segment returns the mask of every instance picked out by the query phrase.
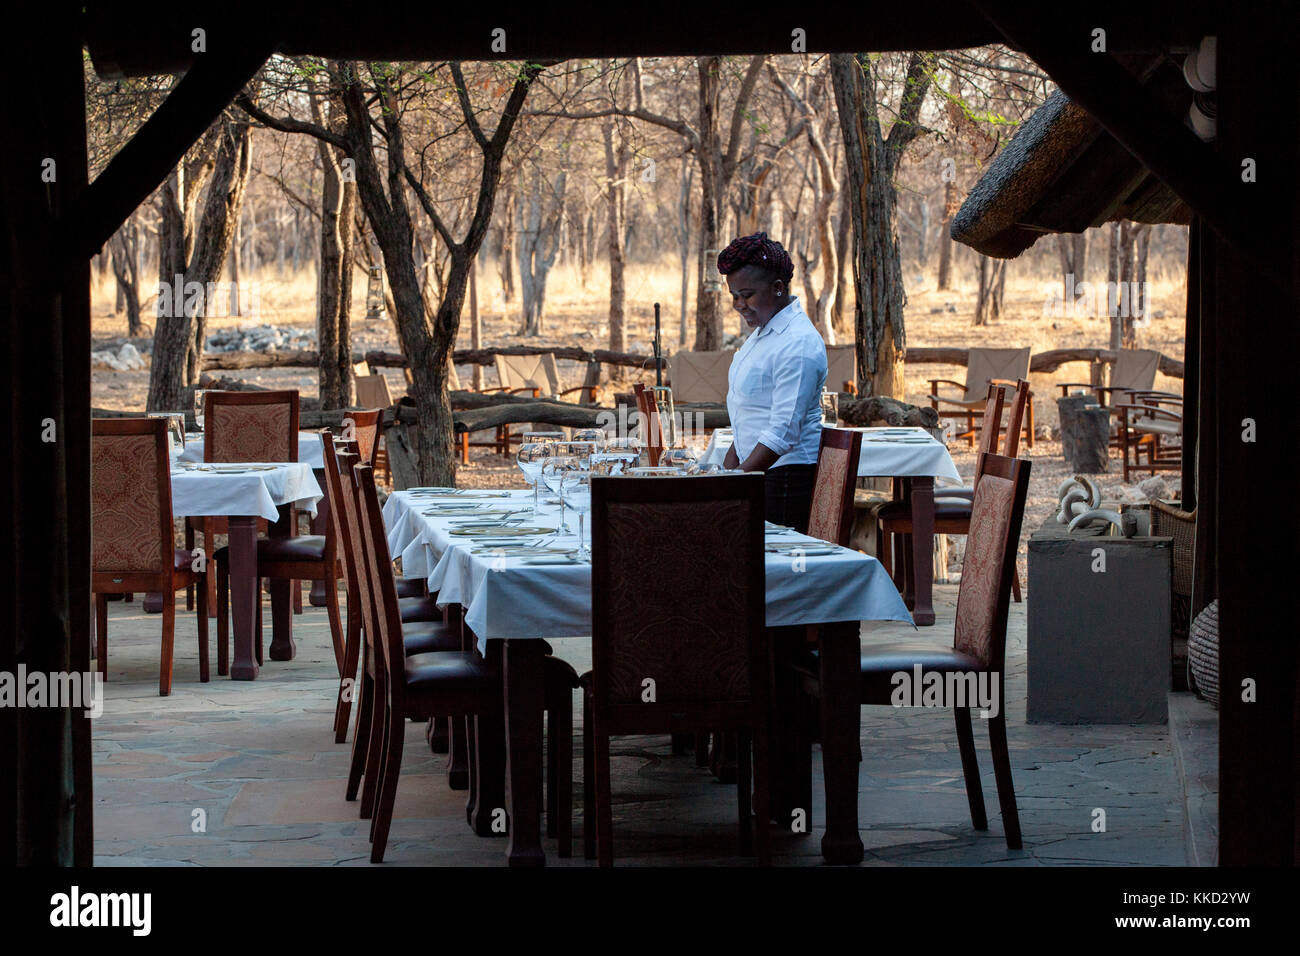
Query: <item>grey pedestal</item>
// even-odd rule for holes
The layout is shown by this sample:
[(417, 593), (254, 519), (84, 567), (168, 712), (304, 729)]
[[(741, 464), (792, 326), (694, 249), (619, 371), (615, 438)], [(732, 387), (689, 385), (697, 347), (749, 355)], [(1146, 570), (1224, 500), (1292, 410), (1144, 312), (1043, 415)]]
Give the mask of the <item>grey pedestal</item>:
[[(1172, 539), (1137, 536), (1131, 539), (1070, 533), (1052, 517), (1031, 536), (1028, 547), (1028, 686), (1027, 719), (1029, 723), (1166, 723), (1170, 681), (1171, 573)], [(1104, 551), (1105, 571), (1093, 571), (1098, 547)]]

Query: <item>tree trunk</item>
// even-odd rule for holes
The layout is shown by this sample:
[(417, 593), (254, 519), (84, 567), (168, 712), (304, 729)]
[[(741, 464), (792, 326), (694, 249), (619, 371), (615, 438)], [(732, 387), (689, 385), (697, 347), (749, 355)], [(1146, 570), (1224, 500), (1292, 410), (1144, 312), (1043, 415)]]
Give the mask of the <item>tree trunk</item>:
[(507, 183), (504, 193), (502, 207), (499, 264), (503, 297), (505, 303), (513, 301), (515, 293), (514, 277), (516, 197), (513, 179)]
[[(478, 265), (476, 256), (475, 265), (471, 268), (469, 281), (471, 330), (471, 347), (475, 350), (481, 349), (481, 322), (478, 303), (477, 284)], [(475, 364), (472, 370), (472, 389), (476, 392), (481, 392), (484, 386), (483, 377), (483, 369), (481, 365)]]
[(849, 270), (852, 259), (852, 216), (850, 208), (851, 198), (848, 189), (841, 189), (841, 208), (836, 234), (837, 264), (836, 268), (833, 323), (841, 337), (848, 333), (852, 317), (850, 302), (851, 287), (849, 279)]
[(109, 245), (110, 254), (105, 256), (106, 263), (111, 258), (111, 265), (116, 281), (117, 291), (127, 316), (128, 336), (138, 336), (144, 333), (140, 315), (139, 279), (138, 262), (139, 230), (133, 217), (111, 239)]
[(944, 233), (939, 239), (939, 288), (945, 291), (953, 288), (953, 213), (957, 211), (958, 202), (957, 189), (957, 182), (951, 179), (944, 183)]
[(340, 273), (338, 299), (337, 340), (336, 360), (337, 364), (338, 394), (340, 407), (351, 407), (354, 402), (354, 377), (352, 357), (351, 320), (352, 288), (354, 272), (355, 244), (353, 224), (357, 205), (356, 181), (344, 181), (342, 185), (342, 200), (339, 218)]
[(893, 181), (898, 157), (918, 132), (917, 118), (928, 87), (934, 55), (917, 52), (910, 57), (907, 84), (899, 116), (886, 142), (880, 131), (873, 77), (853, 54), (832, 54), (830, 66), (846, 156), (854, 233), (855, 324), (859, 389), (863, 396), (880, 395), (902, 399), (904, 395), (903, 359), (905, 350), (904, 297), (898, 237), (894, 220), (895, 192)]
[[(339, 344), (338, 323), (341, 292), (342, 269), (340, 234), (342, 207), (342, 194), (339, 165), (332, 146), (323, 140), (317, 140), (317, 150), (324, 173), (321, 195), (320, 241), (317, 306), (317, 332), (319, 356), (318, 385), (321, 408), (325, 410), (341, 407), (337, 356)], [(319, 97), (311, 96), (313, 119), (320, 123)]]
[(1123, 240), (1121, 223), (1113, 221), (1110, 225), (1110, 239), (1108, 259), (1107, 287), (1108, 293), (1108, 313), (1110, 321), (1110, 333), (1109, 346), (1113, 351), (1122, 347), (1123, 332), (1119, 306), (1121, 298), (1119, 294), (1120, 268)]
[(626, 255), (623, 232), (627, 181), (630, 158), (630, 151), (624, 129), (618, 128), (618, 146), (614, 142), (616, 124), (613, 119), (606, 119), (603, 125), (606, 177), (606, 202), (609, 215), (607, 240), (610, 270), (609, 347), (613, 351), (624, 351), (626, 347), (625, 320), (625, 277)]
[(725, 184), (720, 182), (722, 149), (719, 137), (717, 115), (719, 107), (722, 62), (721, 57), (709, 56), (698, 59), (699, 91), (699, 128), (700, 145), (697, 155), (701, 176), (701, 221), (702, 253), (697, 272), (696, 325), (695, 351), (707, 351), (721, 349), (723, 338), (719, 283), (714, 260), (720, 249), (719, 235)]
[(690, 193), (694, 171), (694, 167), (684, 163), (680, 176), (680, 190), (678, 206), (678, 243), (680, 267), (680, 304), (679, 327), (679, 346), (683, 348), (687, 345), (687, 316), (688, 312), (687, 299), (689, 292), (689, 274), (691, 239)]

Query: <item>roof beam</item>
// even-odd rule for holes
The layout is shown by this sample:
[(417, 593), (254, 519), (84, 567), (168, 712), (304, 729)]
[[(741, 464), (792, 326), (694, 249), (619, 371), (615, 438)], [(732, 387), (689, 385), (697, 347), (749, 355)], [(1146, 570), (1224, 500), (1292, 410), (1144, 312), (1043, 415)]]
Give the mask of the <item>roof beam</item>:
[(1014, 13), (988, 0), (970, 0), (1002, 34), (1046, 70), (1069, 97), (1092, 114), (1111, 135), (1204, 219), (1223, 239), (1241, 251), (1278, 285), (1288, 286), (1287, 264), (1280, 260), (1276, 249), (1261, 243), (1245, 211), (1229, 203), (1227, 184), (1237, 181), (1241, 172), (1191, 131), (1107, 53), (1091, 53), (1092, 31), (1098, 24), (1095, 18), (1061, 23), (1069, 14), (1061, 11), (1051, 19)]
[(69, 262), (89, 258), (98, 252), (136, 207), (156, 189), (192, 145), (262, 66), (274, 44), (254, 36), (228, 46), (226, 53), (203, 54), (166, 99), (88, 187), (60, 224), (62, 235), (59, 248)]

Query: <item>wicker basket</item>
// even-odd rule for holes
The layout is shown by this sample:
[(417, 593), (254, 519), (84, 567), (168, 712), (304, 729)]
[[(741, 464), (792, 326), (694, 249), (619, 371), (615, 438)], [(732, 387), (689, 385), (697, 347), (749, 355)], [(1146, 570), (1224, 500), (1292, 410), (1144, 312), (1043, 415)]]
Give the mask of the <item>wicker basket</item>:
[(1150, 504), (1150, 532), (1151, 536), (1172, 538), (1171, 617), (1171, 655), (1173, 686), (1175, 690), (1185, 690), (1188, 667), (1187, 644), (1191, 618), (1190, 609), (1194, 578), (1196, 512), (1181, 511), (1175, 504), (1154, 499)]
[(1196, 616), (1189, 630), (1188, 656), (1197, 694), (1218, 708), (1220, 699), (1219, 672), (1219, 644), (1218, 605), (1216, 600), (1208, 605)]

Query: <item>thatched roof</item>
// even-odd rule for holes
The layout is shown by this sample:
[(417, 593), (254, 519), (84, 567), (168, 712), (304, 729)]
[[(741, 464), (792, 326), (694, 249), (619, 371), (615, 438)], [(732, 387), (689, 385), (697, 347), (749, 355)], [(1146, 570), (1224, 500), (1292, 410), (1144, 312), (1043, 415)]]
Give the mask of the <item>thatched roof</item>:
[[(971, 190), (951, 223), (951, 237), (989, 256), (1012, 259), (1046, 233), (1076, 232), (1111, 221), (1124, 219), (1147, 223), (1189, 223), (1191, 210), (1099, 125), (1094, 118), (1058, 89), (1025, 122)], [(1179, 71), (1164, 58), (1131, 63), (1132, 72), (1146, 79), (1148, 89), (1174, 109), (1185, 112), (1192, 96)]]

